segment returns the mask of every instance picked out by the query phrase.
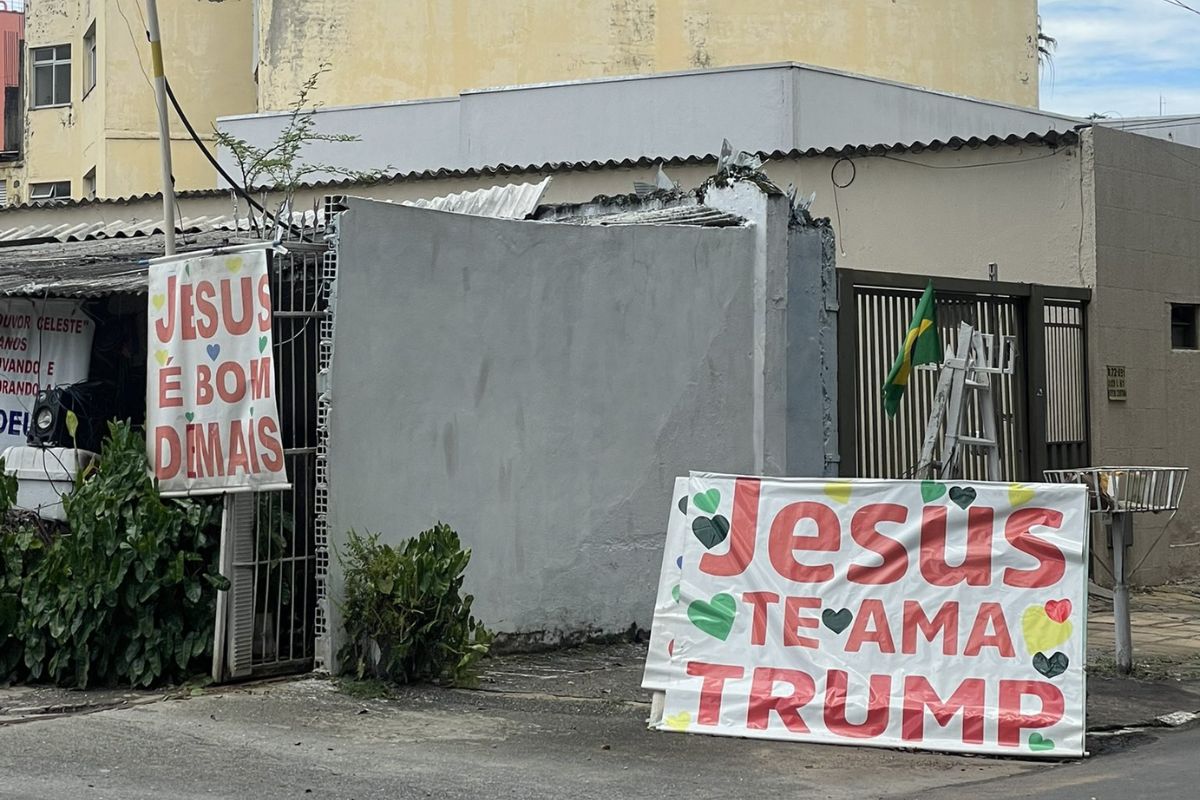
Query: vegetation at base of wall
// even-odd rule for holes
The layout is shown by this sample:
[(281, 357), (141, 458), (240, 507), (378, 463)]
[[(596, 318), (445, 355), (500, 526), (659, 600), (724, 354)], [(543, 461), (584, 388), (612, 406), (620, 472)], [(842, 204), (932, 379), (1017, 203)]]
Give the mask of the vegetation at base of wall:
[(471, 615), (472, 596), (460, 593), (472, 552), (463, 549), (456, 531), (440, 523), (397, 548), (379, 542), (379, 534), (350, 532), (344, 552), (337, 553), (345, 575), (345, 604), (341, 607), (348, 641), (339, 653), (344, 665), (361, 679), (365, 676), (401, 683), (426, 681), (454, 685), (475, 685), (479, 660), (488, 653), (494, 635)]
[[(218, 574), (219, 510), (215, 502), (163, 499), (149, 474), (144, 439), (126, 423), (111, 423), (98, 463), (77, 481), (75, 491), (64, 498), (66, 529), (48, 535), (29, 519), (8, 515), (9, 524), (0, 526), (0, 679), (47, 680), (69, 686), (116, 685), (147, 686), (164, 681), (177, 681), (210, 666), (216, 589), (227, 588), (227, 581)], [(10, 508), (16, 491), (0, 483), (0, 501)]]

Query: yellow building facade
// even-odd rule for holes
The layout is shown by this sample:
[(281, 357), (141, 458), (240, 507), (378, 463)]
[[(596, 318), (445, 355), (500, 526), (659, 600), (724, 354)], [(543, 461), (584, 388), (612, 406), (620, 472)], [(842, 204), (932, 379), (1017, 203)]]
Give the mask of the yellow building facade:
[(1029, 107), (1038, 104), (1037, 0), (539, 0), (258, 0), (259, 110), (286, 109), (305, 80), (325, 62), (334, 66), (322, 79), (315, 96), (329, 106), (450, 96), (478, 88), (785, 61), (795, 61)]
[[(161, 178), (156, 107), (150, 77), (152, 73), (141, 0), (40, 0), (27, 4), (24, 88), (24, 144), (21, 162), (8, 167), (6, 176), (10, 203), (72, 198), (119, 197), (161, 190)], [(256, 108), (253, 54), (253, 0), (171, 0), (159, 4), (166, 74), (183, 109), (212, 150), (212, 124), (218, 115), (254, 112)], [(173, 170), (177, 189), (210, 188), (215, 185), (215, 171), (186, 132), (178, 116), (171, 112)]]

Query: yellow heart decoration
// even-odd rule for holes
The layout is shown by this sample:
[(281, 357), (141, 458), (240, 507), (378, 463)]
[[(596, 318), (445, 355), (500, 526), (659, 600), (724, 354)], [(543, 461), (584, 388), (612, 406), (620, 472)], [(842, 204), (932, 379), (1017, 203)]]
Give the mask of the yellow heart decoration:
[(665, 724), (670, 730), (679, 731), (686, 731), (690, 726), (692, 717), (689, 711), (684, 711), (679, 713), (665, 717)]
[(1038, 653), (1048, 653), (1069, 639), (1073, 631), (1072, 623), (1068, 620), (1060, 623), (1053, 620), (1047, 615), (1043, 606), (1035, 605), (1027, 608), (1022, 615), (1022, 628), (1027, 650), (1030, 655)]
[(169, 358), (169, 354), (167, 350), (157, 350), (154, 355), (156, 359), (160, 366), (165, 366)]
[(829, 483), (825, 485), (824, 490), (825, 494), (839, 504), (846, 504), (850, 498), (852, 491), (852, 485), (848, 483), (840, 482), (838, 483)]
[(1035, 490), (1031, 487), (1014, 483), (1009, 485), (1009, 501), (1012, 506), (1019, 506), (1028, 502), (1034, 498), (1035, 494)]
[(225, 263), (227, 269), (232, 273), (239, 272), (243, 265), (243, 258), (234, 256), (227, 259)]
[(166, 299), (164, 294), (156, 294), (152, 296), (151, 301), (157, 311), (162, 309)]

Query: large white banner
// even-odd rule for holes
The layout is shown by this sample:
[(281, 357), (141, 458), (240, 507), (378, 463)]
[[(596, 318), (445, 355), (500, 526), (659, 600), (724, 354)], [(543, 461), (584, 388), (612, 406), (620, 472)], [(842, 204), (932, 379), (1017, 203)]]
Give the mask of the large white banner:
[(87, 380), (95, 325), (76, 301), (59, 300), (5, 299), (0, 302), (0, 450), (25, 444), (35, 397), (41, 388), (79, 383)]
[(1085, 486), (914, 481), (760, 479), (692, 473), (684, 502), (673, 496), (674, 551), (663, 559), (668, 593), (656, 610), (647, 680), (667, 692), (660, 729), (750, 737), (1032, 756), (1077, 756), (1083, 753), (1085, 717), (1086, 553), (1089, 521)]
[(151, 264), (149, 272), (147, 423), (149, 457), (163, 494), (195, 494), (288, 488), (277, 406), (272, 345), (272, 307), (265, 249), (239, 253), (175, 259)]

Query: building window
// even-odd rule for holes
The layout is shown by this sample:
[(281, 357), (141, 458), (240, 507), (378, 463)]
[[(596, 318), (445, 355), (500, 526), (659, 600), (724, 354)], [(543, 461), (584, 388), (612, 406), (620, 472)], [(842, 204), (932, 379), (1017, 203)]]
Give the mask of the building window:
[(72, 99), (70, 90), (71, 76), (70, 45), (32, 48), (33, 96), (32, 108), (38, 108), (68, 105)]
[(1195, 350), (1200, 348), (1200, 337), (1198, 337), (1198, 310), (1200, 306), (1193, 304), (1176, 304), (1171, 304), (1171, 341), (1173, 349), (1182, 350)]
[(8, 202), (7, 184), (7, 180), (0, 180), (0, 208), (7, 206)]
[(54, 182), (30, 183), (30, 202), (58, 202), (70, 199), (71, 189), (71, 181), (58, 181)]
[(84, 97), (97, 85), (97, 67), (98, 61), (97, 56), (96, 23), (93, 21), (83, 40), (84, 53), (85, 57), (84, 92)]
[(92, 200), (96, 198), (96, 168), (92, 167), (83, 178), (83, 195), (85, 199)]

